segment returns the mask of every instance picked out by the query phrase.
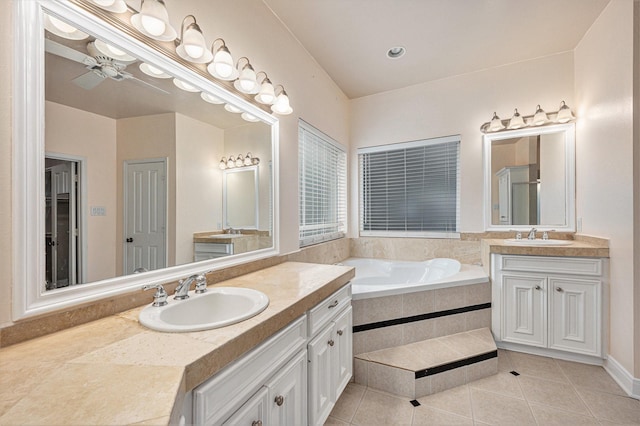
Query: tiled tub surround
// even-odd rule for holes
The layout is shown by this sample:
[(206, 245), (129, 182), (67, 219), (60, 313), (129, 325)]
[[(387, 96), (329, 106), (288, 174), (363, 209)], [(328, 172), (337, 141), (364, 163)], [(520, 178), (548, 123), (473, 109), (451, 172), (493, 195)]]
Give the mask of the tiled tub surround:
[(223, 328), (193, 333), (159, 333), (146, 329), (138, 323), (139, 308), (5, 348), (0, 351), (0, 375), (2, 379), (0, 390), (0, 424), (175, 424), (181, 411), (184, 395), (238, 357), (268, 338), (346, 284), (353, 277), (353, 271), (346, 267), (288, 262), (225, 281), (224, 286), (250, 287), (265, 292), (270, 300), (269, 307), (260, 314), (246, 321)]

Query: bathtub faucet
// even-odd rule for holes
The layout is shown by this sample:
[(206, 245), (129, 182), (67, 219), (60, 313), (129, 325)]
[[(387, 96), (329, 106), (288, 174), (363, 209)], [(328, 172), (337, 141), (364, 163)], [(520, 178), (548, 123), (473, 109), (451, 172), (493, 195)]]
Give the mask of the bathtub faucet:
[(529, 232), (527, 238), (529, 240), (535, 240), (536, 237), (535, 234), (537, 230), (536, 228), (532, 228)]

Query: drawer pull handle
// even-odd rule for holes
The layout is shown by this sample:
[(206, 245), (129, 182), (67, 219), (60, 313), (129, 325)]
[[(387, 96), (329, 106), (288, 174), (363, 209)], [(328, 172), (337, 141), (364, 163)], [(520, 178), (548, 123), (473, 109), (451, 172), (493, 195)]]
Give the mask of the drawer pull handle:
[(252, 426), (263, 426), (263, 422), (260, 420), (256, 420), (258, 421), (253, 421), (251, 425)]
[(541, 290), (542, 289), (541, 286), (537, 285), (535, 286), (535, 290)]
[(556, 287), (556, 291), (559, 292), (563, 292), (564, 290), (560, 287)]
[(329, 346), (333, 347), (334, 346), (334, 342), (333, 340), (329, 340), (328, 342)]
[(279, 395), (275, 397), (275, 402), (277, 406), (282, 406), (284, 402), (284, 397), (281, 395)]
[(343, 331), (341, 330), (337, 330), (337, 332), (338, 336), (342, 336), (343, 335)]
[(329, 309), (335, 308), (339, 303), (338, 300), (335, 300), (333, 303), (328, 306), (328, 310)]

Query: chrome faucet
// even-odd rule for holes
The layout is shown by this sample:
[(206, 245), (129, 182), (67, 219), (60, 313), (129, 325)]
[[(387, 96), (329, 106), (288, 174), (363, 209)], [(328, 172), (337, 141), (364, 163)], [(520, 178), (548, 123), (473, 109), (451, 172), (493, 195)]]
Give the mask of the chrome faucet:
[(527, 238), (529, 240), (535, 240), (536, 236), (535, 234), (537, 230), (536, 228), (532, 228), (529, 232)]
[(179, 281), (179, 283), (175, 290), (174, 297), (175, 300), (183, 300), (189, 298), (188, 292), (191, 285), (194, 281), (196, 282), (195, 293), (199, 294), (204, 293), (208, 290), (206, 287), (207, 283), (205, 273), (201, 274), (196, 274), (192, 275), (185, 279)]

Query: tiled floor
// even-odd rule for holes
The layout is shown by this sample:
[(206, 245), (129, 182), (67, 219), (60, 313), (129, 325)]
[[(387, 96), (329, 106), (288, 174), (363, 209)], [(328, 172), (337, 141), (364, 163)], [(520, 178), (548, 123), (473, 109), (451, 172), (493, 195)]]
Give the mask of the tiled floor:
[[(640, 401), (628, 397), (601, 367), (587, 365), (509, 351), (499, 350), (499, 374), (436, 394), (418, 399), (420, 406), (414, 408), (407, 399), (352, 383), (348, 386), (337, 403), (325, 425), (482, 425), (487, 424), (510, 425), (587, 425), (640, 424)], [(510, 371), (515, 371), (521, 375), (515, 377)]]

